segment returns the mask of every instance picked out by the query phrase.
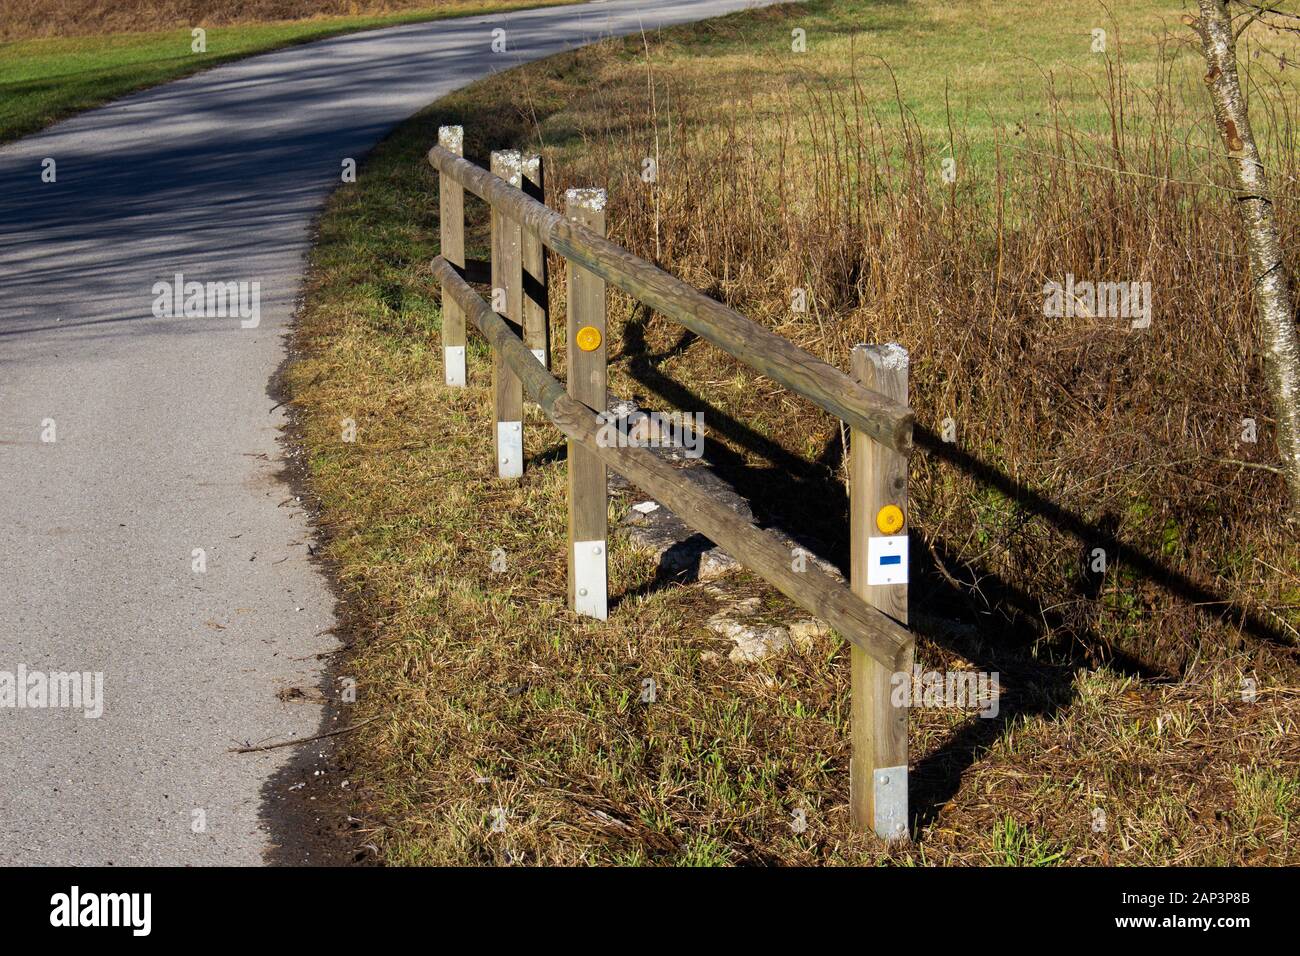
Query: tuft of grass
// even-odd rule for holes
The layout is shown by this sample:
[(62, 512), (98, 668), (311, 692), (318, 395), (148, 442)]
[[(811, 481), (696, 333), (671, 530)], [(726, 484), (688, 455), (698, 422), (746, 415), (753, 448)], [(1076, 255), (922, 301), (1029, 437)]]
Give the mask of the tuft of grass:
[(1042, 867), (1056, 865), (1066, 856), (1068, 849), (1051, 846), (1038, 838), (1029, 828), (1020, 824), (1008, 815), (1000, 821), (993, 834), (993, 861), (998, 865), (1017, 867)]
[(1283, 839), (1289, 832), (1291, 818), (1300, 806), (1300, 779), (1293, 774), (1284, 773), (1272, 768), (1249, 768), (1239, 767), (1234, 770), (1233, 781), (1237, 797), (1237, 815), (1245, 826), (1252, 830), (1258, 829), (1261, 821), (1271, 819), (1281, 826)]
[[(1110, 33), (1126, 58), (1088, 57), (1086, 29), (1105, 9), (1076, 0), (1032, 10), (1017, 0), (978, 4), (984, 19), (924, 0), (906, 5), (815, 1), (589, 48), (495, 76), (436, 104), (381, 145), (323, 215), (288, 381), (347, 613), (360, 717), (379, 716), (346, 739), (367, 839), (389, 863), (616, 865), (813, 864), (1297, 864), (1300, 848), (1278, 834), (1276, 782), (1300, 761), (1298, 668), (1286, 629), (1297, 583), (1296, 543), (1274, 528), (1282, 482), (1221, 460), (1265, 460), (1270, 446), (1234, 447), (1241, 416), (1266, 421), (1245, 281), (1229, 251), (1239, 242), (1204, 134), (1193, 53), (1167, 43), (1158, 4), (1128, 3)], [(482, 165), (492, 147), (542, 149), (551, 204), (567, 185), (607, 185), (611, 237), (843, 368), (851, 342), (900, 340), (910, 348), (913, 403), (928, 433), (955, 418), (957, 441), (928, 440), (912, 460), (913, 620), (925, 669), (998, 671), (1003, 693), (995, 720), (943, 708), (914, 708), (910, 728), (914, 844), (892, 848), (848, 829), (847, 649), (831, 635), (761, 665), (738, 665), (703, 623), (718, 605), (710, 591), (661, 580), (617, 535), (610, 550), (613, 609), (608, 623), (577, 620), (566, 612), (564, 445), (535, 412), (526, 423), (526, 478), (508, 485), (493, 479), (488, 365), (481, 346), (472, 346), (469, 389), (441, 386), (437, 300), (424, 263), (437, 254), (436, 183), (422, 156), (445, 123), (465, 125), (467, 156)], [(708, 457), (769, 523), (818, 537), (833, 561), (847, 554), (841, 432), (836, 424), (662, 319), (611, 295), (611, 391), (648, 407), (705, 411)], [(1067, 272), (1099, 278), (1150, 277), (1162, 303), (1144, 336), (1090, 318), (1048, 320), (1041, 312), (1043, 279)], [(792, 608), (743, 574), (730, 585), (782, 621)], [(1271, 161), (1293, 176), (1292, 132), (1277, 108)], [(968, 158), (956, 185), (937, 177), (942, 145)], [(471, 202), (470, 255), (486, 254), (485, 210)], [(814, 57), (786, 53), (792, 27), (807, 27)], [(564, 316), (563, 270), (553, 261), (552, 317)], [(810, 313), (791, 312), (791, 288), (809, 291)], [(640, 176), (657, 143), (660, 177), (649, 185)], [(1288, 236), (1298, 229), (1291, 200), (1278, 202)], [(1097, 546), (1108, 552), (1105, 573), (1084, 563)], [(342, 418), (359, 423), (357, 442), (340, 441)], [(656, 704), (639, 702), (645, 678), (658, 685)], [(507, 553), (507, 573), (491, 570), (495, 548)], [(1031, 46), (1042, 64), (1002, 53)]]

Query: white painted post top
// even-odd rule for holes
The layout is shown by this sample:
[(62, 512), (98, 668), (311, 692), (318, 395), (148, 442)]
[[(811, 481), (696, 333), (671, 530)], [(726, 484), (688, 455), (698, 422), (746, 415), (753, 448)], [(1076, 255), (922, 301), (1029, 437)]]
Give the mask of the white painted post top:
[(441, 126), (438, 131), (438, 141), (440, 146), (458, 155), (462, 155), (463, 147), (463, 126)]
[(565, 194), (566, 204), (571, 205), (594, 212), (602, 211), (607, 203), (607, 190), (600, 188), (569, 188)]
[(886, 370), (902, 370), (907, 368), (909, 363), (909, 353), (905, 347), (897, 343), (889, 343), (880, 345), (860, 343), (854, 346), (854, 351), (862, 350), (871, 356), (877, 367)]
[(491, 152), (491, 162), (493, 167), (502, 170), (498, 174), (511, 185), (517, 187), (522, 186), (522, 154), (517, 150), (500, 150)]

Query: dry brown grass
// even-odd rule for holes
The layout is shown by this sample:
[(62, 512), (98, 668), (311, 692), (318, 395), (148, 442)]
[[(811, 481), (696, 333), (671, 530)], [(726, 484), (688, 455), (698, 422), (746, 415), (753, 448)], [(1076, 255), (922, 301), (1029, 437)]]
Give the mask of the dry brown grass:
[(469, 5), (460, 0), (220, 0), (52, 0), (6, 0), (0, 8), (0, 40), (126, 32), (154, 31), (173, 27), (216, 26), (274, 21), (302, 20), (320, 17), (369, 15), (420, 10), (442, 10)]
[[(1274, 456), (1241, 235), (1212, 133), (1189, 128), (1172, 50), (1156, 69), (1162, 85), (1134, 88), (1117, 65), (1101, 98), (1114, 127), (1097, 134), (1074, 125), (1054, 90), (1037, 124), (993, 131), (991, 145), (952, 136), (963, 174), (954, 185), (941, 186), (937, 157), (949, 154), (901, 102), (874, 102), (853, 75), (847, 88), (825, 88), (815, 74), (799, 76), (791, 91), (756, 103), (748, 93), (721, 102), (662, 71), (655, 97), (675, 103), (670, 121), (655, 118), (649, 95), (604, 84), (584, 150), (556, 149), (565, 176), (612, 186), (617, 235), (630, 247), (842, 368), (855, 341), (902, 341), (912, 353), (911, 391), (921, 427), (913, 474), (916, 522), (948, 594), (969, 606), (994, 607), (1005, 628), (1084, 652), (1089, 661), (1120, 660), (1149, 674), (1179, 675), (1194, 662), (1297, 644), (1297, 554), (1293, 532), (1276, 521), (1285, 495)], [(843, 541), (836, 512), (826, 522), (825, 500), (841, 490), (840, 435), (817, 412), (754, 381), (742, 390), (716, 388), (742, 367), (636, 309), (630, 314), (646, 348), (620, 356), (629, 384), (672, 406), (705, 410), (727, 476), (769, 507), (768, 519)], [(1066, 277), (1151, 282), (1155, 306), (1151, 329), (1133, 330), (1125, 319), (1044, 316), (1043, 284)], [(1267, 125), (1283, 230), (1293, 249), (1300, 230), (1294, 87), (1256, 92)], [(822, 472), (782, 479), (773, 456), (814, 458)], [(658, 143), (660, 179), (648, 187), (638, 173), (649, 144)], [(1092, 574), (1085, 559), (1097, 547), (1107, 550), (1107, 573)], [(791, 311), (791, 293), (806, 289), (810, 315)], [(1246, 418), (1258, 423), (1258, 442), (1240, 441)], [(952, 419), (957, 441), (942, 441), (943, 419)]]
[[(792, 12), (775, 10), (652, 41), (650, 79), (637, 41), (600, 46), (490, 79), (443, 102), (405, 127), (370, 159), (357, 189), (339, 194), (324, 221), (290, 382), (312, 459), (313, 484), (349, 605), (360, 717), (383, 715), (347, 740), (366, 836), (391, 863), (1300, 863), (1290, 828), (1300, 807), (1300, 676), (1294, 642), (1300, 593), (1296, 542), (1275, 523), (1283, 490), (1271, 462), (1267, 418), (1232, 207), (1173, 69), (1141, 65), (1159, 83), (1101, 86), (1099, 116), (1116, 115), (1114, 134), (1078, 119), (1079, 100), (1048, 93), (1037, 126), (955, 129), (963, 175), (951, 190), (937, 180), (936, 124), (853, 86), (851, 69), (829, 84), (789, 63), (754, 71), (753, 35), (787, 35)], [(831, 638), (758, 666), (733, 664), (704, 624), (714, 600), (700, 589), (657, 583), (647, 561), (616, 542), (610, 553), (615, 608), (608, 624), (574, 620), (564, 607), (564, 465), (555, 431), (530, 422), (527, 477), (515, 486), (493, 481), (485, 356), (471, 355), (471, 389), (441, 388), (436, 302), (423, 264), (436, 252), (436, 187), (421, 159), (440, 123), (464, 123), (472, 160), (506, 145), (543, 144), (552, 199), (567, 185), (608, 185), (613, 237), (840, 366), (856, 340), (905, 342), (922, 441), (912, 469), (917, 654), (927, 668), (998, 670), (1005, 690), (998, 718), (916, 707), (911, 720), (916, 843), (892, 850), (848, 830), (845, 647)], [(847, 528), (839, 427), (713, 349), (615, 296), (610, 340), (612, 390), (653, 406), (705, 411), (709, 457), (770, 522), (813, 534), (842, 562)], [(1157, 297), (1152, 328), (1042, 315), (1042, 283), (1064, 276), (1151, 280)], [(1273, 157), (1282, 183), (1297, 174), (1287, 95), (1275, 101)], [(791, 608), (757, 581), (740, 579), (779, 618)], [(1088, 574), (1082, 556), (1098, 545), (1110, 551), (1106, 575)], [(658, 142), (661, 177), (652, 189), (638, 175)], [(812, 314), (790, 313), (790, 290), (810, 289)], [(1258, 444), (1235, 444), (1245, 416), (1259, 420)], [(358, 444), (339, 442), (339, 419), (361, 423)], [(646, 676), (660, 687), (655, 705), (637, 702)], [(1288, 237), (1300, 226), (1290, 198), (1281, 204)], [(957, 442), (937, 439), (945, 416), (957, 420)], [(505, 576), (489, 568), (495, 547), (510, 557)], [(563, 282), (555, 282), (552, 314), (563, 316)], [(491, 829), (495, 807), (508, 811), (504, 832)], [(795, 809), (807, 811), (807, 832), (790, 827)], [(1242, 699), (1245, 678), (1258, 681), (1258, 699)]]

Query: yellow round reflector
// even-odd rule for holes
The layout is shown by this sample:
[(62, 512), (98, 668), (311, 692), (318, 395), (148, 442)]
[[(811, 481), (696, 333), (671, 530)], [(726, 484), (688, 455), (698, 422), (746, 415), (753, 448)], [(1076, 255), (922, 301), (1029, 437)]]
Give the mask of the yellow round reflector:
[(576, 341), (579, 348), (584, 351), (589, 352), (594, 351), (600, 346), (602, 338), (600, 331), (594, 327), (587, 326), (580, 329), (576, 334)]
[(883, 534), (890, 535), (896, 534), (902, 527), (904, 523), (904, 513), (898, 506), (890, 504), (880, 509), (876, 518), (877, 527)]

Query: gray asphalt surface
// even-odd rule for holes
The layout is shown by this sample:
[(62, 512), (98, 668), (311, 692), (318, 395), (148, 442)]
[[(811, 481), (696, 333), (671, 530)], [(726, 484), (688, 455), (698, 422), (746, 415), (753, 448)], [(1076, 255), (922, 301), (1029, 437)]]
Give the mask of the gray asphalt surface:
[[(360, 158), (389, 128), (444, 94), (495, 71), (598, 39), (764, 5), (750, 0), (613, 1), (407, 26), (356, 34), (248, 59), (126, 98), (0, 150), (0, 864), (258, 864), (269, 847), (263, 789), (292, 750), (237, 756), (229, 748), (319, 732), (321, 708), (277, 699), (284, 687), (315, 688), (323, 677), (316, 655), (336, 648), (332, 594), (308, 555), (310, 531), (289, 487), (280, 480), (282, 411), (268, 393), (299, 294), (311, 223), (339, 179), (344, 157)], [(178, 273), (188, 280), (260, 282), (260, 325), (244, 329), (238, 317), (156, 318), (154, 284)], [(6, 706), (5, 675), (28, 671), (103, 672), (103, 715), (89, 720), (81, 710)], [(507, 29), (507, 53), (490, 51), (495, 27)], [(41, 182), (45, 158), (56, 160), (56, 183)], [(207, 572), (193, 571), (193, 551), (206, 551)]]

